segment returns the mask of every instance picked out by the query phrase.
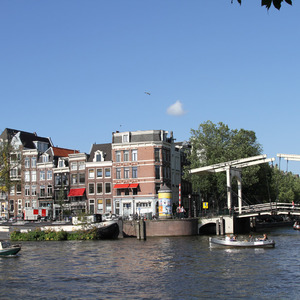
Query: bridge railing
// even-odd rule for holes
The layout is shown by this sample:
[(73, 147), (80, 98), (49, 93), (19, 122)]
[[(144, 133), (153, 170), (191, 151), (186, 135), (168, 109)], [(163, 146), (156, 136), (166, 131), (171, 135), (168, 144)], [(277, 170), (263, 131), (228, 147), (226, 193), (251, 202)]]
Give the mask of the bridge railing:
[[(268, 212), (272, 213), (273, 212), (281, 212), (279, 211), (286, 212), (292, 212), (290, 213), (296, 212), (300, 212), (300, 205), (298, 204), (285, 203), (273, 202), (269, 202), (271, 203), (267, 203), (252, 205), (242, 206), (242, 210), (241, 214), (252, 214), (263, 212)], [(238, 207), (234, 207), (234, 212), (238, 214), (239, 214), (239, 209)]]

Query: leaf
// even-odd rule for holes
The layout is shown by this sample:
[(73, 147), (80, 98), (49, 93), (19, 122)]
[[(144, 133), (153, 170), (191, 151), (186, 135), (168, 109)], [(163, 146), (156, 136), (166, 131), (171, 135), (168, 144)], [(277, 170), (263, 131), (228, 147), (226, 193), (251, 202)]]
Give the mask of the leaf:
[(268, 10), (271, 6), (272, 2), (272, 0), (262, 0), (261, 2), (261, 6), (266, 6)]
[(281, 2), (284, 0), (273, 0), (273, 4), (276, 9), (280, 10), (281, 6)]
[(286, 0), (284, 1), (290, 5), (292, 5), (292, 1), (290, 0)]

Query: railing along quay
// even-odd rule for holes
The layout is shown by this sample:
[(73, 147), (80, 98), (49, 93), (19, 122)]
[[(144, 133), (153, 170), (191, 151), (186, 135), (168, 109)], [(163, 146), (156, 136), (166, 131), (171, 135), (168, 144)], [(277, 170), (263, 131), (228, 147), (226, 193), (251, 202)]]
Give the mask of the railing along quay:
[(271, 202), (269, 203), (260, 204), (252, 205), (242, 206), (242, 210), (240, 214), (239, 213), (239, 208), (237, 207), (234, 208), (234, 212), (239, 215), (241, 216), (250, 215), (271, 214), (285, 214), (300, 215), (300, 204), (282, 203), (275, 202)]

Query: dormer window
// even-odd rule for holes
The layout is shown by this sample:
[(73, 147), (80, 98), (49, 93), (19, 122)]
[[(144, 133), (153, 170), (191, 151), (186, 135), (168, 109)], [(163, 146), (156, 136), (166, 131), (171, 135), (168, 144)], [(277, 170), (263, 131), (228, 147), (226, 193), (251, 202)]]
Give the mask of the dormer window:
[(97, 162), (104, 161), (104, 158), (103, 151), (97, 150), (94, 155), (94, 160), (92, 161)]
[(124, 143), (128, 143), (129, 141), (129, 135), (128, 134), (124, 134), (122, 138), (123, 142)]
[(59, 159), (58, 164), (59, 168), (61, 168), (65, 167), (65, 163), (63, 159)]
[(47, 154), (43, 154), (42, 157), (42, 162), (45, 163), (49, 162), (49, 156)]

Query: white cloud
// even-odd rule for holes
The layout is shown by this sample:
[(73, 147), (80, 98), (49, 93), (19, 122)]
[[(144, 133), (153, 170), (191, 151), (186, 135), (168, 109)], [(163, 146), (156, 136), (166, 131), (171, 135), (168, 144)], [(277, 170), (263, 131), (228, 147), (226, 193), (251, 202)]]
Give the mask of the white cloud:
[(180, 100), (177, 100), (175, 103), (168, 107), (167, 112), (167, 114), (171, 115), (178, 116), (182, 115), (186, 113), (183, 109), (183, 105)]

